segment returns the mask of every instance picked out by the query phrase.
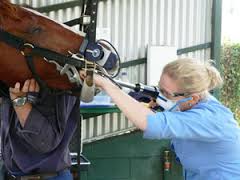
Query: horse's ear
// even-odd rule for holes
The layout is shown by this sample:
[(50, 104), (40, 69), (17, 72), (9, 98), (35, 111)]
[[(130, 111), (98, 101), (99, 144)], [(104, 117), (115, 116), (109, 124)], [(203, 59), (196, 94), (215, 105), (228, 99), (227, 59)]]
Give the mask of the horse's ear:
[(10, 4), (10, 0), (1, 0), (0, 2), (0, 6), (4, 5), (5, 4)]
[(16, 20), (20, 20), (20, 19), (17, 14), (18, 5), (13, 4), (8, 0), (0, 0), (0, 14), (1, 20), (4, 20), (3, 16), (4, 17), (8, 17), (12, 18)]

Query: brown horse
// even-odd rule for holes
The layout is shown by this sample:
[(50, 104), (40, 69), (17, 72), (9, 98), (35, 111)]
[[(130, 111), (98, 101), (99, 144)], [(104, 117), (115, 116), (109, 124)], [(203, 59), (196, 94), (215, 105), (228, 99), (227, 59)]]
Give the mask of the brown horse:
[[(67, 26), (58, 23), (50, 19), (35, 11), (12, 4), (7, 0), (0, 0), (0, 29), (6, 31), (39, 47), (45, 48), (64, 55), (68, 55), (68, 50), (74, 53), (78, 52), (81, 45), (84, 39), (84, 37), (77, 33), (70, 30)], [(32, 73), (29, 69), (26, 62), (25, 58), (19, 50), (8, 45), (0, 40), (0, 80), (9, 86), (13, 86), (17, 82), (23, 83), (27, 79), (32, 78)], [(43, 57), (39, 56), (34, 56), (33, 59), (35, 68), (37, 73), (42, 80), (46, 82), (49, 87), (62, 90), (69, 89), (75, 86), (74, 84), (70, 83), (66, 75), (62, 76), (59, 73), (56, 69), (56, 66), (43, 60)]]

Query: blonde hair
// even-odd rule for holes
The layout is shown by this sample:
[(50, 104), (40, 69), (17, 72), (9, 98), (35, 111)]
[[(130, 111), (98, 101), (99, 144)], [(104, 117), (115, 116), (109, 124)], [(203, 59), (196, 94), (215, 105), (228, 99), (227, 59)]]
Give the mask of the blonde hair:
[(197, 60), (186, 58), (182, 59), (179, 59), (171, 62), (167, 64), (164, 68), (162, 73), (167, 75), (171, 78), (176, 81), (178, 86), (182, 92), (191, 94), (196, 93), (197, 93), (203, 98), (207, 96), (209, 92), (210, 91), (222, 85), (223, 81), (219, 72), (212, 64), (213, 60), (209, 60), (204, 62)]

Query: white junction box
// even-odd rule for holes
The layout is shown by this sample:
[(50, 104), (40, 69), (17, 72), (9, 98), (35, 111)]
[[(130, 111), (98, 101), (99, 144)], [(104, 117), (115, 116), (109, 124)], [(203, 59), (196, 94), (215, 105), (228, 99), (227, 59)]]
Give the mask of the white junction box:
[(172, 61), (177, 59), (177, 51), (176, 47), (166, 46), (150, 46), (148, 47), (147, 62), (147, 84), (153, 86), (159, 85), (158, 84), (159, 80), (164, 66), (168, 63)]

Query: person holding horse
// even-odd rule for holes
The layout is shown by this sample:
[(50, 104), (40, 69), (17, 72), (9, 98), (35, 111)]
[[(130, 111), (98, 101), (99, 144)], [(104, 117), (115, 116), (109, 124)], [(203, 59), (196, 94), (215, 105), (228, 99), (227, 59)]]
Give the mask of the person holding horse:
[[(48, 179), (72, 179), (69, 169), (71, 165), (70, 153), (68, 146), (76, 127), (77, 122), (80, 118), (79, 107), (80, 101), (78, 96), (70, 96), (80, 94), (82, 82), (78, 75), (78, 71), (87, 68), (95, 68), (102, 69), (103, 66), (108, 72), (118, 66), (120, 59), (109, 49), (116, 49), (107, 46), (103, 41), (92, 42), (86, 34), (81, 32), (75, 32), (65, 25), (59, 23), (31, 9), (25, 8), (10, 2), (10, 0), (0, 0), (0, 55), (1, 59), (0, 64), (0, 95), (4, 96), (1, 108), (2, 112), (1, 150), (5, 166), (11, 177), (26, 179), (32, 176), (31, 179), (35, 178)], [(98, 62), (98, 67), (93, 63), (89, 62)], [(48, 92), (57, 91), (54, 95)], [(7, 92), (10, 86), (10, 94)]]
[(174, 108), (160, 112), (154, 112), (131, 97), (119, 89), (115, 84), (99, 75), (94, 76), (95, 85), (106, 91), (111, 97), (116, 104), (129, 120), (135, 124), (138, 128), (144, 132), (144, 138), (155, 139), (170, 139), (177, 155), (184, 169), (184, 175), (186, 180), (238, 180), (240, 176), (240, 129), (231, 111), (222, 104), (208, 92), (218, 87), (223, 83), (219, 71), (208, 62), (205, 63), (187, 58), (173, 61), (166, 65), (163, 70), (159, 83), (159, 90), (168, 100), (172, 102)]
[(77, 97), (64, 94), (57, 95), (57, 94), (40, 93), (40, 88), (35, 79), (27, 79), (24, 84), (16, 83), (15, 86), (9, 89), (10, 99), (3, 97), (3, 100), (1, 108), (2, 112), (2, 131), (1, 135), (2, 143), (2, 155), (5, 166), (9, 174), (9, 179), (28, 179), (71, 180), (73, 178), (70, 172), (71, 160), (68, 145), (77, 126), (77, 122), (80, 118), (79, 109), (79, 98)]

